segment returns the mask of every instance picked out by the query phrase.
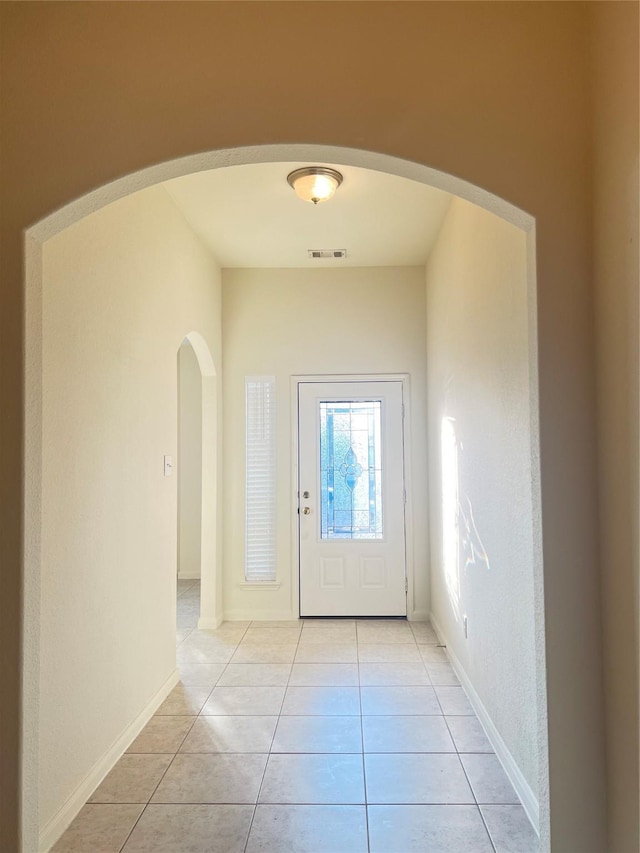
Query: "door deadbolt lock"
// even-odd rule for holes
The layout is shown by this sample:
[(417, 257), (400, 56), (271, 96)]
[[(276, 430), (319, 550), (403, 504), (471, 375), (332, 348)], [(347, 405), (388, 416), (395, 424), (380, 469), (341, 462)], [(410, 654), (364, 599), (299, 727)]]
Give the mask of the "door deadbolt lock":
[(312, 510), (308, 507), (304, 507), (303, 510), (303, 514), (305, 515), (309, 515), (311, 511)]
[(303, 497), (304, 499), (308, 499), (310, 497), (310, 493), (308, 491), (304, 491), (303, 493)]

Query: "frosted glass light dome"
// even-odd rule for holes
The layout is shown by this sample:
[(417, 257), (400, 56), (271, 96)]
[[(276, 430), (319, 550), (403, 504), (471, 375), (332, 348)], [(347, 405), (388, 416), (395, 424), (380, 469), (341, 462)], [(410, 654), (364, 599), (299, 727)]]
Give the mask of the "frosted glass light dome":
[(301, 200), (312, 202), (315, 205), (332, 197), (344, 178), (338, 171), (325, 167), (306, 167), (292, 171), (286, 179)]

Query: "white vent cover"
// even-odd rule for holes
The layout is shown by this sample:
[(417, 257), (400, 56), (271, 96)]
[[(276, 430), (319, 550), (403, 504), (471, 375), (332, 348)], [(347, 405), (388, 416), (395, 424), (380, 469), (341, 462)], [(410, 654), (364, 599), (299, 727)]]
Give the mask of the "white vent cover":
[(343, 259), (347, 257), (346, 249), (332, 250), (308, 249), (308, 257), (311, 259)]

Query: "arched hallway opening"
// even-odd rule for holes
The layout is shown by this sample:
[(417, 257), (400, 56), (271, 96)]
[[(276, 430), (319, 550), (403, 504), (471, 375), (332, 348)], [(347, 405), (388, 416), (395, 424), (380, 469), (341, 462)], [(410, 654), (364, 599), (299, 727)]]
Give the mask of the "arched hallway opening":
[[(550, 843), (554, 850), (636, 850), (638, 834), (637, 558), (638, 214), (638, 3), (482, 3), (334, 4), (331, 16), (318, 16), (315, 4), (24, 4), (2, 3), (3, 148), (2, 189), (2, 416), (3, 500), (2, 644), (3, 708), (0, 825), (10, 848), (31, 851), (36, 847), (38, 624), (32, 603), (40, 601), (39, 579), (30, 568), (39, 560), (39, 471), (43, 437), (37, 425), (41, 403), (40, 303), (31, 300), (32, 272), (38, 277), (38, 249), (27, 229), (75, 200), (128, 174), (139, 188), (139, 170), (198, 152), (295, 140), (367, 148), (454, 174), (509, 200), (535, 217), (540, 398), (541, 503), (544, 519), (544, 643), (547, 647)], [(310, 61), (305, 45), (311, 31), (315, 44), (330, 45), (331, 61)], [(185, 323), (171, 343), (171, 369), (180, 335), (196, 325)], [(154, 466), (167, 450), (163, 444), (154, 454)], [(169, 513), (161, 531), (176, 523)]]
[[(219, 456), (220, 452), (220, 446), (211, 430), (212, 425), (216, 424), (218, 417), (214, 412), (220, 391), (216, 390), (215, 379), (215, 370), (210, 354), (208, 359), (199, 355), (198, 358), (203, 374), (203, 472), (209, 471), (209, 491), (203, 478), (203, 519), (216, 518), (216, 484), (221, 472), (214, 464), (207, 468), (205, 457), (207, 452)], [(215, 628), (219, 623), (222, 617), (221, 572), (215, 573), (216, 554), (220, 547), (219, 538), (215, 534), (216, 526), (202, 523), (202, 534), (203, 587), (202, 602), (202, 612), (200, 620), (200, 628)], [(384, 158), (365, 152), (350, 152), (340, 149), (341, 158), (338, 162), (347, 164), (351, 162), (359, 165), (363, 163), (368, 167), (375, 166), (379, 169), (399, 173), (405, 177), (410, 175), (412, 179), (437, 184), (442, 187), (447, 186), (470, 195), (477, 201), (478, 197), (478, 192), (447, 176), (437, 174), (413, 164), (390, 162), (388, 158)], [(527, 221), (526, 216), (512, 209), (504, 203), (490, 197), (485, 197), (486, 204), (493, 207), (502, 215), (508, 214), (521, 228)], [(525, 285), (525, 292), (529, 287), (529, 294), (526, 298), (525, 303), (531, 305), (532, 294), (535, 290), (535, 278), (531, 267), (527, 276), (526, 269), (524, 279)], [(326, 160), (328, 154), (338, 154), (333, 150), (329, 151), (325, 149), (310, 149), (297, 146), (293, 152), (288, 152), (290, 156), (294, 154), (324, 154)], [(535, 352), (535, 342), (531, 336), (535, 328), (535, 322), (530, 319), (528, 325), (523, 326), (523, 332), (533, 346), (532, 352)], [(274, 151), (261, 151), (247, 155), (251, 163), (257, 159), (274, 157)], [(531, 579), (532, 596), (538, 583), (538, 595), (541, 582), (541, 562), (538, 554), (538, 580)], [(210, 410), (209, 427), (205, 427), (205, 419), (208, 409), (205, 403), (207, 399)], [(198, 337), (190, 335), (192, 342), (197, 353)], [(531, 424), (534, 430), (531, 440), (535, 441), (535, 416)], [(171, 687), (171, 680), (161, 690), (165, 693)], [(176, 170), (176, 164), (167, 164), (167, 170)], [(213, 568), (208, 574), (204, 569), (205, 564)], [(182, 163), (179, 168), (188, 169), (187, 163)], [(205, 509), (205, 502), (207, 494), (210, 502)], [(65, 212), (61, 212), (61, 222), (64, 222)], [(423, 615), (418, 618), (425, 618), (429, 613), (423, 611)], [(522, 256), (526, 265), (526, 251)], [(529, 258), (532, 251), (532, 243), (530, 243)], [(136, 204), (133, 196), (130, 204)], [(535, 472), (531, 472), (534, 479), (535, 487)], [(103, 215), (108, 215), (108, 207)], [(148, 178), (153, 181), (153, 177), (149, 174)], [(533, 240), (532, 231), (529, 240)], [(137, 728), (142, 721), (136, 723)], [(205, 430), (208, 437), (205, 440)], [(209, 589), (205, 590), (208, 582)], [(125, 743), (122, 739), (118, 743)], [(208, 541), (205, 536), (211, 537)], [(204, 613), (207, 607), (209, 612)], [(542, 653), (539, 647), (538, 654)], [(239, 618), (236, 613), (235, 620)], [(77, 227), (83, 227), (81, 223)], [(60, 239), (64, 239), (64, 233)], [(536, 665), (540, 666), (540, 660)], [(152, 707), (153, 701), (148, 707)]]

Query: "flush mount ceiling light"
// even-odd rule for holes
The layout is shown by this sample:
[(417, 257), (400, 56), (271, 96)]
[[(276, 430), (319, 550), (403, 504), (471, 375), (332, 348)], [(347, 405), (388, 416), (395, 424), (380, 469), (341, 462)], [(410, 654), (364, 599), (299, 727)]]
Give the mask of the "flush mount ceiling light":
[(325, 167), (305, 167), (293, 171), (287, 176), (287, 180), (300, 199), (311, 202), (315, 205), (332, 197), (336, 190), (342, 182), (343, 176), (336, 170)]

